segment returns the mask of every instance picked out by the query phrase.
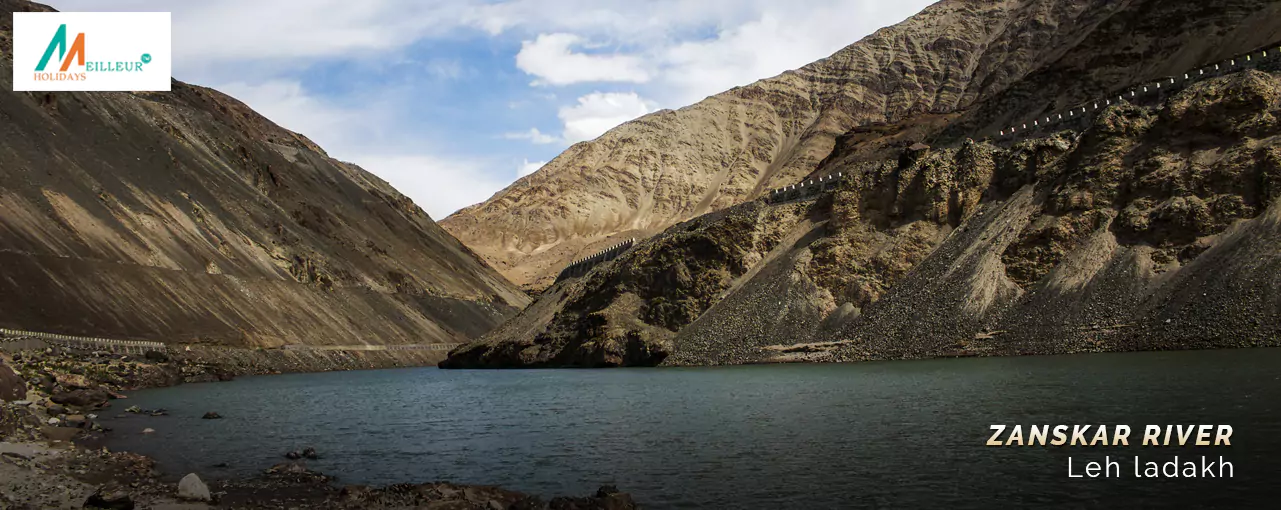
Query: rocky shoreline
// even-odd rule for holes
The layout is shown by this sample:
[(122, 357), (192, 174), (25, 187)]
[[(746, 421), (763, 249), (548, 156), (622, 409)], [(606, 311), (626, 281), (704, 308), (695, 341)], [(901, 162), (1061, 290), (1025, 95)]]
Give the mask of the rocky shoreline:
[[(253, 477), (203, 482), (197, 473), (188, 474), (177, 484), (167, 481), (180, 474), (161, 473), (150, 457), (93, 446), (112, 430), (97, 423), (98, 414), (112, 413), (160, 414), (164, 410), (144, 410), (128, 405), (124, 391), (178, 384), (227, 380), (237, 375), (281, 372), (268, 363), (244, 363), (229, 366), (210, 357), (184, 351), (172, 356), (154, 351), (141, 356), (96, 352), (86, 353), (53, 347), (38, 351), (0, 353), (0, 481), (0, 508), (148, 508), (165, 509), (232, 508), (341, 508), (558, 509), (628, 509), (636, 507), (630, 496), (606, 485), (587, 497), (557, 497), (549, 500), (497, 487), (434, 482), (373, 487), (338, 484), (335, 478), (308, 469), (304, 463), (308, 452), (297, 455), (300, 459), (278, 464)], [(347, 369), (368, 368), (353, 360)]]

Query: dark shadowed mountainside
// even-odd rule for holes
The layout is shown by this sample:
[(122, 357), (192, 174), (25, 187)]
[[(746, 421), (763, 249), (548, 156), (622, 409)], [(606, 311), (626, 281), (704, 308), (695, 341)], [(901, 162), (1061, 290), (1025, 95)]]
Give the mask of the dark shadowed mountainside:
[(0, 182), (0, 327), (103, 337), (247, 346), (453, 343), (480, 336), (529, 302), (527, 297), (441, 228), (418, 207), (384, 181), (354, 165), (333, 159), (306, 137), (279, 127), (238, 101), (216, 91), (175, 81), (170, 93), (12, 93), (12, 12), (49, 8), (21, 1), (0, 0), (0, 50)]

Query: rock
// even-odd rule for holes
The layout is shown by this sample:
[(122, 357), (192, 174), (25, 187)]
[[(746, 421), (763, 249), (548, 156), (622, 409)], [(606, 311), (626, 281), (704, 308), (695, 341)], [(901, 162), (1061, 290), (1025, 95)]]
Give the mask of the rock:
[(208, 502), (213, 500), (206, 484), (194, 473), (190, 473), (181, 479), (178, 485), (178, 498), (186, 500)]
[(86, 424), (87, 420), (84, 415), (68, 415), (63, 419), (65, 426), (74, 427), (82, 427)]
[(54, 404), (47, 407), (46, 412), (51, 416), (57, 416), (67, 414), (67, 412), (64, 406), (58, 404)]
[(314, 447), (306, 447), (301, 453), (302, 457), (309, 459), (318, 459), (318, 454)]
[(84, 502), (84, 508), (119, 510), (132, 510), (136, 507), (129, 494), (122, 491), (112, 491), (104, 492), (100, 491), (93, 494)]
[(44, 425), (39, 428), (40, 434), (50, 441), (59, 442), (68, 442), (81, 433), (81, 430), (76, 428), (64, 427), (49, 425)]
[(27, 392), (26, 386), (26, 382), (10, 368), (2, 362), (0, 362), (0, 401), (15, 401), (24, 398)]
[(0, 456), (10, 456), (26, 460), (30, 460), (35, 458), (40, 453), (47, 451), (45, 448), (29, 443), (16, 443), (0, 442)]
[(85, 376), (72, 371), (72, 373), (60, 373), (55, 376), (57, 383), (68, 389), (89, 389), (97, 386)]
[(133, 413), (137, 414), (142, 412), (140, 408), (139, 407), (135, 405), (136, 406), (131, 406), (125, 409), (125, 412), (129, 413)]
[(18, 400), (11, 403), (13, 404), (20, 407), (25, 407), (29, 406), (33, 403), (32, 402), (27, 400)]
[(615, 487), (610, 485), (600, 487), (594, 497), (579, 498), (561, 497), (552, 499), (547, 506), (550, 510), (633, 510), (637, 508), (635, 502), (629, 494), (621, 492)]
[(306, 467), (297, 463), (279, 463), (264, 471), (268, 474), (298, 474), (305, 473), (308, 471)]
[(596, 495), (597, 498), (606, 498), (613, 495), (620, 494), (624, 494), (614, 485), (603, 485), (598, 488)]
[(108, 394), (103, 390), (96, 388), (89, 389), (78, 389), (66, 392), (56, 393), (49, 398), (54, 402), (60, 404), (71, 405), (79, 407), (86, 407), (97, 406), (105, 404), (109, 398)]
[(146, 360), (158, 363), (162, 363), (170, 361), (170, 357), (166, 353), (159, 351), (149, 350), (144, 353), (144, 357)]
[(211, 411), (206, 413), (202, 416), (202, 419), (210, 420), (217, 419), (222, 419), (222, 416), (216, 412)]
[(151, 434), (155, 433), (155, 430), (151, 428), (144, 428), (142, 432), (144, 434)]
[(47, 419), (47, 423), (50, 425), (55, 425), (53, 426), (59, 425), (62, 421), (58, 418), (54, 417)]
[(52, 375), (47, 373), (40, 374), (36, 385), (41, 389), (47, 393), (52, 393), (57, 384), (56, 378)]
[(291, 451), (289, 452), (288, 452), (284, 455), (287, 459), (294, 460), (300, 459), (302, 456), (299, 452), (295, 451)]
[(340, 497), (346, 500), (357, 500), (370, 492), (369, 486), (359, 485), (345, 485), (340, 492)]

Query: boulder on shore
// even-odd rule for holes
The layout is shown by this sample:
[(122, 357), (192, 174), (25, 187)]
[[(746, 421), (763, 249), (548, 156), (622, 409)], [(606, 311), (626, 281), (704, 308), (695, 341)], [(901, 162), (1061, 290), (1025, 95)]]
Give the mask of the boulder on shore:
[(101, 405), (106, 403), (110, 396), (104, 391), (98, 388), (80, 389), (53, 394), (49, 399), (57, 404), (70, 405), (80, 407), (88, 407)]
[(84, 508), (89, 509), (132, 510), (135, 508), (135, 504), (128, 493), (121, 491), (110, 491), (104, 492), (100, 490), (89, 497), (84, 504)]
[(212, 501), (212, 496), (206, 484), (194, 473), (190, 473), (181, 479), (178, 486), (178, 498), (186, 500), (197, 501)]
[(27, 393), (25, 381), (19, 376), (9, 367), (0, 360), (0, 401), (15, 401), (24, 399)]

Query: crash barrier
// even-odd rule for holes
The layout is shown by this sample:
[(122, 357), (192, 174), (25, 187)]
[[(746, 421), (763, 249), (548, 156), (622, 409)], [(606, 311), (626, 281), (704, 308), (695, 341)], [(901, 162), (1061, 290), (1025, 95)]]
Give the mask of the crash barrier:
[(770, 191), (764, 198), (766, 203), (774, 204), (815, 197), (826, 191), (834, 190), (844, 178), (842, 171), (825, 176)]
[(0, 351), (13, 353), (32, 350), (43, 350), (54, 345), (40, 339), (31, 337), (13, 337), (11, 338), (0, 338)]
[(395, 345), (365, 345), (319, 346), (296, 344), (286, 345), (281, 348), (285, 350), (304, 351), (313, 351), (317, 350), (328, 351), (404, 351), (417, 350), (440, 351), (448, 351), (464, 344), (461, 343), (440, 343), (438, 344), (417, 344)]
[[(15, 330), (0, 328), (0, 336), (15, 337), (11, 340), (7, 339), (0, 343), (0, 348), (7, 350), (24, 345), (30, 347), (22, 347), (17, 350), (27, 350), (33, 348), (45, 348), (53, 346), (82, 350), (133, 353), (144, 353), (148, 351), (159, 351), (163, 352), (167, 350), (166, 344), (160, 342), (123, 340), (57, 334), (20, 330)], [(46, 345), (41, 347), (30, 341), (22, 342), (23, 338), (43, 341)]]
[(1281, 55), (1281, 44), (1272, 44), (1266, 49), (1253, 52), (1220, 62), (1196, 68), (1180, 74), (1134, 85), (1114, 94), (1079, 104), (1065, 111), (1043, 114), (997, 131), (992, 137), (999, 140), (1012, 139), (1050, 128), (1065, 129), (1069, 127), (1085, 127), (1095, 115), (1113, 104), (1132, 103), (1155, 99), (1159, 100), (1196, 82), (1253, 68), (1268, 67)]
[(556, 283), (567, 278), (576, 277), (584, 275), (597, 265), (603, 262), (613, 260), (633, 246), (636, 240), (632, 237), (624, 241), (596, 253), (588, 257), (574, 261), (563, 269), (556, 279)]

